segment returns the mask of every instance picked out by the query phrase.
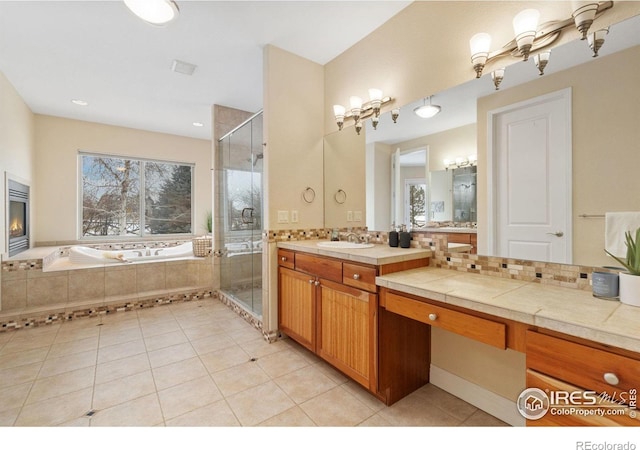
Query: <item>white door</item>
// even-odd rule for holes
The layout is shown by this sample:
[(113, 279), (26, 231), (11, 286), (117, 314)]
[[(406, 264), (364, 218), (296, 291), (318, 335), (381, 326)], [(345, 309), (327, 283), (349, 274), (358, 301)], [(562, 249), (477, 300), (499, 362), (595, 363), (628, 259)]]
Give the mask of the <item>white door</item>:
[(572, 248), (571, 207), (571, 89), (566, 89), (496, 110), (489, 113), (489, 152), (488, 165), (494, 173), (489, 173), (490, 219), (495, 222), (490, 229), (490, 247), (495, 255), (511, 258), (566, 263), (571, 263)]

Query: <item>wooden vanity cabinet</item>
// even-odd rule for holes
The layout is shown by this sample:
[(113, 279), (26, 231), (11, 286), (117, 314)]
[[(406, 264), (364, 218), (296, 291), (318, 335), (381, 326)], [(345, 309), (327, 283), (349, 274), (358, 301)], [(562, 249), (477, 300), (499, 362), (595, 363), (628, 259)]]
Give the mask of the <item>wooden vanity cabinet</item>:
[[(279, 269), (278, 314), (279, 329), (288, 336), (313, 352), (386, 402), (386, 396), (380, 394), (378, 385), (379, 349), (378, 289), (375, 283), (376, 276), (380, 273), (385, 273), (428, 265), (428, 258), (380, 266), (357, 263), (303, 252), (279, 249), (278, 254)], [(394, 339), (397, 347), (407, 344), (398, 340), (398, 336), (406, 332), (407, 327), (398, 327), (400, 332), (389, 339)], [(398, 366), (391, 359), (385, 358), (391, 366)], [(387, 321), (392, 327), (397, 322), (392, 318)], [(388, 343), (382, 350), (388, 349)]]
[[(573, 393), (573, 400), (559, 399), (550, 406), (557, 408), (553, 411), (549, 410), (541, 419), (527, 420), (527, 426), (600, 426), (625, 425), (640, 426), (640, 421), (636, 410), (638, 389), (640, 385), (640, 354), (558, 334), (552, 335), (541, 330), (537, 331), (529, 330), (526, 337), (527, 388), (540, 388), (547, 393), (559, 391)], [(603, 411), (603, 415), (591, 412), (597, 409)], [(553, 413), (559, 409), (562, 413)]]
[(297, 252), (290, 252), (280, 249), (278, 255), (279, 263), (287, 263), (294, 257), (294, 270), (279, 264), (279, 329), (298, 342), (368, 389), (375, 390), (376, 383), (375, 344), (377, 297), (375, 282), (376, 267), (347, 263), (337, 259)]

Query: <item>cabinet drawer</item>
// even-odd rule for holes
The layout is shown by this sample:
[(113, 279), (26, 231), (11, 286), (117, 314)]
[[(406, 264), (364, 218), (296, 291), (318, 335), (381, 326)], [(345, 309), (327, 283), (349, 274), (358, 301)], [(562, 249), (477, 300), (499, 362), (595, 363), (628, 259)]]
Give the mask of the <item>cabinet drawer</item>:
[(471, 234), (465, 233), (448, 233), (447, 238), (448, 242), (455, 243), (471, 244)]
[(527, 388), (537, 388), (548, 394), (552, 392), (567, 392), (572, 394), (573, 400), (569, 401), (562, 397), (551, 404), (546, 412), (541, 418), (533, 420), (527, 419), (527, 426), (614, 426), (618, 425), (631, 426), (640, 426), (640, 418), (637, 413), (626, 406), (600, 398), (594, 398), (591, 393), (586, 394), (580, 388), (531, 370), (527, 370), (526, 381)]
[(295, 269), (304, 272), (321, 277), (322, 278), (338, 282), (342, 282), (342, 262), (327, 258), (320, 257), (298, 252), (295, 256)]
[(640, 360), (616, 354), (532, 331), (528, 331), (526, 337), (526, 355), (527, 367), (536, 371), (565, 381), (581, 388), (618, 397), (622, 392), (628, 392), (632, 389), (638, 389), (640, 380)]
[(375, 279), (376, 277), (376, 269), (372, 267), (368, 267), (349, 263), (343, 263), (343, 284), (347, 285), (372, 292), (376, 291)]
[(293, 251), (281, 249), (278, 249), (278, 265), (287, 268), (294, 269), (295, 265), (295, 254)]
[(463, 313), (398, 295), (388, 291), (386, 298), (386, 310), (434, 326), (459, 334), (501, 349), (506, 349), (506, 325), (501, 323)]

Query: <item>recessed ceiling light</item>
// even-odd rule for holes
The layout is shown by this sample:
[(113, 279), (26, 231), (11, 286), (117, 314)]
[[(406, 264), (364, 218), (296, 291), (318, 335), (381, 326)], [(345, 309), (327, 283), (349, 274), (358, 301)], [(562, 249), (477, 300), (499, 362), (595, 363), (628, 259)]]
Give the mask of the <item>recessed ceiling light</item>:
[(204, 125), (203, 123), (199, 122), (193, 122), (193, 126), (198, 127), (203, 127)]
[(124, 0), (125, 5), (137, 16), (146, 22), (155, 25), (163, 25), (168, 23), (175, 19), (179, 13), (179, 9), (176, 3), (171, 0)]
[(71, 102), (76, 105), (81, 106), (88, 106), (88, 102), (80, 99), (72, 99)]

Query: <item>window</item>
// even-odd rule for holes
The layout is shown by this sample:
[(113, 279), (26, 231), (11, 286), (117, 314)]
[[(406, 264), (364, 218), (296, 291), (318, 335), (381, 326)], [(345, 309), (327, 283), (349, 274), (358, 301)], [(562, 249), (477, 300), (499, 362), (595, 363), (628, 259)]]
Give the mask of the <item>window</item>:
[(427, 192), (427, 187), (425, 179), (405, 179), (405, 195), (404, 199), (405, 209), (404, 221), (411, 228), (421, 228), (426, 226), (428, 219), (426, 212)]
[(81, 213), (81, 237), (114, 236), (140, 237), (149, 235), (192, 234), (192, 193), (193, 165), (189, 164), (161, 161), (155, 161), (84, 153), (80, 153), (79, 157)]

